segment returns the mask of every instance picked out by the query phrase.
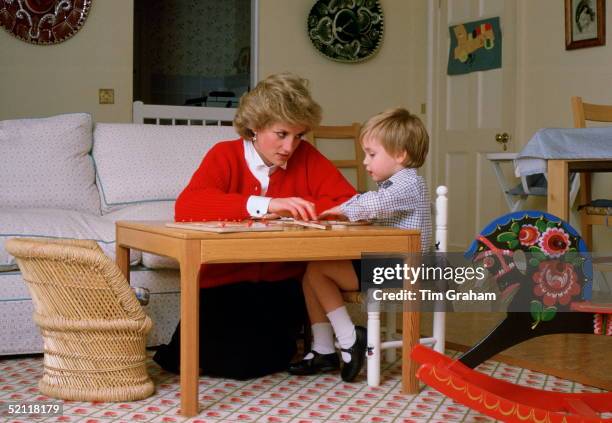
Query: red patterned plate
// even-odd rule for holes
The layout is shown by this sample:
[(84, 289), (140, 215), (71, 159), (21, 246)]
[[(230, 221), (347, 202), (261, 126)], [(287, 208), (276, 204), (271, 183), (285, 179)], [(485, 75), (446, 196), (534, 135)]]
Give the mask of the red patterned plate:
[(92, 0), (0, 0), (0, 25), (8, 32), (17, 38), (33, 44), (52, 44), (62, 42), (70, 38), (80, 30), (84, 23), (91, 7)]

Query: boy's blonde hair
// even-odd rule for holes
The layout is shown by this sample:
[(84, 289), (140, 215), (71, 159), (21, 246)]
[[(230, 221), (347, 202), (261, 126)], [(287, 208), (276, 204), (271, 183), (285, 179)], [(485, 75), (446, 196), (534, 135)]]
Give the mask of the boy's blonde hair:
[(360, 135), (360, 142), (363, 144), (364, 139), (369, 138), (379, 141), (387, 153), (393, 156), (398, 155), (405, 151), (407, 153), (406, 158), (403, 164), (405, 167), (418, 168), (422, 166), (427, 156), (429, 145), (429, 137), (426, 129), (421, 120), (404, 108), (395, 108), (387, 110), (372, 117), (363, 125)]
[(314, 101), (308, 89), (308, 81), (292, 73), (278, 73), (270, 76), (259, 82), (255, 88), (241, 97), (239, 105), (233, 124), (238, 134), (245, 139), (252, 139), (254, 135), (253, 130), (265, 128), (276, 123), (281, 123), (298, 126), (306, 126), (306, 133), (319, 124), (321, 120), (321, 106)]

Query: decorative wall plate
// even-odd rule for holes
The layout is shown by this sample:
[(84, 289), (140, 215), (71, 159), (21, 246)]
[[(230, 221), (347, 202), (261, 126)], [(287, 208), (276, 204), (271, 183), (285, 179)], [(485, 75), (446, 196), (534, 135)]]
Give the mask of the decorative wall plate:
[(52, 44), (62, 42), (70, 38), (80, 30), (84, 23), (91, 7), (92, 0), (0, 0), (0, 26), (17, 38), (33, 44)]
[(309, 37), (316, 49), (326, 56), (334, 60), (344, 62), (356, 62), (364, 60), (376, 53), (382, 41), (383, 33), (383, 13), (379, 0), (318, 0), (310, 11), (307, 24)]

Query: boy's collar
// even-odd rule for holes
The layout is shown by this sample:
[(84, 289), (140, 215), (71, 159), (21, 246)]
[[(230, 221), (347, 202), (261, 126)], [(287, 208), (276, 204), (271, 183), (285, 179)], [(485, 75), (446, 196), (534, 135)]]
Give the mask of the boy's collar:
[(393, 184), (397, 180), (401, 178), (408, 177), (412, 177), (416, 176), (416, 169), (412, 168), (404, 168), (394, 174), (386, 180), (377, 183), (379, 188), (387, 188)]

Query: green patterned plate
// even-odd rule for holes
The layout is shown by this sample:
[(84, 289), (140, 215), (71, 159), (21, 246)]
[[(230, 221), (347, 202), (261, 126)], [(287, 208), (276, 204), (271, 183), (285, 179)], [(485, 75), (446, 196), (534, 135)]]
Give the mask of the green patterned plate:
[(367, 59), (377, 52), (382, 42), (383, 32), (383, 12), (379, 0), (318, 0), (312, 8), (308, 17), (308, 35), (316, 49), (327, 57), (340, 62), (359, 62)]

